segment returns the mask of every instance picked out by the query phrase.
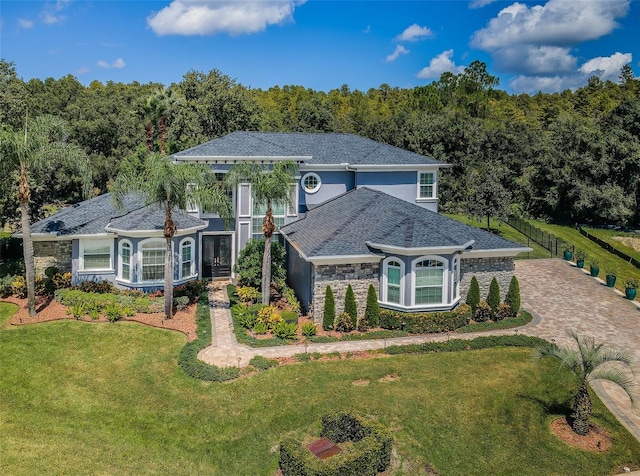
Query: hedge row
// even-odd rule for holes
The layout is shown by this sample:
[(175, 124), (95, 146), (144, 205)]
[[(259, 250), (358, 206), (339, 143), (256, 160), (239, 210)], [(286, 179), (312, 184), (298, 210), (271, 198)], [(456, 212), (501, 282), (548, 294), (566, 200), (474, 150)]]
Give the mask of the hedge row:
[(465, 304), (461, 304), (455, 310), (451, 311), (420, 313), (407, 313), (389, 310), (381, 310), (379, 316), (379, 323), (381, 328), (392, 330), (404, 330), (410, 333), (418, 334), (443, 332), (452, 331), (467, 324), (471, 317), (471, 307)]
[(501, 346), (514, 347), (526, 347), (535, 348), (541, 345), (548, 344), (545, 340), (537, 337), (522, 335), (505, 335), (501, 336), (485, 336), (477, 337), (471, 340), (455, 339), (444, 342), (431, 342), (398, 346), (391, 346), (380, 351), (390, 354), (423, 353), (448, 352), (452, 352), (468, 350), (477, 350), (481, 349)]
[(342, 449), (340, 453), (324, 460), (320, 460), (298, 441), (292, 438), (285, 439), (280, 445), (280, 467), (284, 476), (374, 476), (378, 473), (387, 469), (390, 463), (392, 446), (392, 435), (376, 421), (359, 417), (347, 412), (334, 412), (323, 416), (321, 437), (327, 437), (335, 443), (353, 442), (347, 447)]
[(212, 343), (212, 337), (211, 320), (210, 316), (208, 296), (206, 292), (201, 294), (196, 309), (197, 338), (193, 341), (186, 343), (179, 353), (178, 364), (190, 377), (201, 380), (216, 382), (226, 381), (238, 378), (239, 374), (239, 369), (234, 367), (226, 368), (220, 368), (206, 363), (198, 359), (198, 352)]

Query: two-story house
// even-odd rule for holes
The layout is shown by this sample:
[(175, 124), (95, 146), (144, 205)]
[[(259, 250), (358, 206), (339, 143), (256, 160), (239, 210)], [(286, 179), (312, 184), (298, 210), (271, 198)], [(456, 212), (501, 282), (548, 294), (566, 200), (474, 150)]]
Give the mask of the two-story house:
[[(282, 160), (297, 162), (299, 171), (293, 207), (275, 207), (274, 217), (287, 251), (288, 278), (304, 307), (313, 309), (317, 318), (321, 312), (326, 285), (331, 285), (339, 302), (349, 283), (363, 303), (369, 283), (376, 285), (381, 306), (410, 311), (449, 309), (455, 307), (465, 292), (472, 274), (476, 275), (484, 289), (495, 275), (505, 290), (513, 270), (513, 257), (527, 248), (438, 214), (438, 178), (441, 169), (448, 166), (428, 157), (351, 134), (235, 132), (172, 155), (176, 162), (199, 162), (209, 164), (216, 173), (224, 174), (236, 163), (247, 161), (269, 164)], [(108, 194), (75, 205), (33, 225), (37, 270), (53, 265), (72, 272), (73, 281), (108, 279), (120, 287), (147, 289), (161, 286), (164, 272), (162, 225), (164, 217), (160, 210), (131, 196), (123, 210), (115, 209)], [(248, 240), (260, 238), (265, 205), (251, 201), (251, 184), (240, 184), (231, 194), (235, 218), (228, 228), (220, 217), (205, 210), (176, 210), (175, 217), (178, 231), (174, 239), (175, 264), (174, 275), (176, 284), (198, 278), (234, 278), (233, 265)]]

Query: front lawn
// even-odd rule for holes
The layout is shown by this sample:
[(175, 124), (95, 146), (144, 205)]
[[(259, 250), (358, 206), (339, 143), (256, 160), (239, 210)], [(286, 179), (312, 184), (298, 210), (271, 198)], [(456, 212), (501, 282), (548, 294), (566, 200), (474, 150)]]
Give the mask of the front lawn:
[(278, 444), (283, 435), (292, 432), (302, 435), (318, 434), (321, 415), (332, 409), (352, 409), (375, 416), (392, 431), (399, 460), (391, 474), (423, 475), (428, 464), (440, 474), (609, 475), (622, 464), (640, 469), (640, 445), (597, 400), (593, 419), (612, 434), (614, 445), (607, 453), (592, 453), (574, 449), (557, 439), (549, 430), (550, 421), (565, 412), (573, 389), (558, 383), (558, 374), (551, 362), (532, 362), (530, 350), (497, 348), (444, 354), (406, 355), (375, 359), (316, 362), (274, 368), (253, 376), (223, 384), (207, 384), (188, 378), (177, 365), (177, 356), (186, 339), (182, 335), (132, 323), (92, 324), (68, 320), (6, 329), (6, 321), (13, 308), (0, 303), (0, 377), (1, 469), (2, 474), (174, 474), (273, 475), (278, 465)]

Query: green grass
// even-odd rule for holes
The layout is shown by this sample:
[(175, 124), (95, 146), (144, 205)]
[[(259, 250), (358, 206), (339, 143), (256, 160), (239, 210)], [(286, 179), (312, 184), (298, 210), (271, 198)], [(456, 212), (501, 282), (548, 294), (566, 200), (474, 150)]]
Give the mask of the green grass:
[(627, 280), (633, 277), (640, 278), (640, 271), (632, 265), (628, 263), (624, 260), (610, 253), (586, 237), (580, 234), (578, 230), (574, 228), (566, 226), (551, 224), (535, 221), (530, 221), (531, 224), (561, 239), (574, 245), (576, 249), (584, 250), (587, 255), (585, 262), (585, 267), (588, 271), (590, 261), (596, 259), (599, 263), (600, 273), (599, 277), (603, 279), (607, 270), (616, 269), (618, 270), (617, 278), (615, 287), (623, 292)]
[[(0, 382), (0, 441), (3, 474), (20, 475), (55, 474), (168, 474), (273, 475), (278, 465), (277, 446), (284, 434), (318, 435), (321, 414), (334, 409), (352, 409), (375, 416), (392, 430), (400, 465), (390, 474), (401, 475), (423, 474), (426, 463), (443, 475), (478, 474), (507, 475), (609, 475), (620, 465), (640, 466), (640, 445), (597, 400), (594, 404), (594, 420), (613, 434), (613, 449), (600, 454), (573, 449), (553, 436), (549, 430), (550, 420), (566, 413), (572, 389), (567, 376), (559, 373), (549, 361), (533, 362), (529, 349), (498, 348), (443, 354), (405, 355), (378, 359), (317, 362), (274, 368), (251, 377), (222, 384), (206, 384), (187, 377), (177, 366), (177, 356), (185, 337), (134, 323), (92, 324), (67, 320), (0, 330), (0, 361), (3, 367)], [(8, 305), (0, 303), (0, 323), (13, 310)], [(392, 373), (399, 378), (391, 381), (379, 380)], [(365, 387), (353, 383), (370, 382)]]
[(617, 237), (631, 237), (640, 240), (640, 234), (611, 230), (595, 228), (585, 228), (585, 231), (608, 243), (618, 250), (639, 261), (640, 261), (640, 252), (631, 247), (624, 244), (620, 241), (613, 238)]
[[(490, 226), (493, 232), (504, 238), (514, 242), (533, 249), (533, 251), (528, 253), (522, 253), (516, 256), (516, 259), (526, 259), (549, 258), (550, 252), (536, 243), (530, 240), (524, 235), (517, 230), (506, 223), (502, 223), (497, 220), (490, 220)], [(464, 215), (445, 214), (449, 217), (466, 224), (486, 230), (486, 220), (482, 221), (477, 220)]]

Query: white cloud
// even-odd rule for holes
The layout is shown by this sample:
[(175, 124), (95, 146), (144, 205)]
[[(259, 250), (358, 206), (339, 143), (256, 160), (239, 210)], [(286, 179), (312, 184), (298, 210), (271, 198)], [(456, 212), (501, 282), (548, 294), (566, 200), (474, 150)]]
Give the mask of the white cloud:
[(83, 74), (87, 74), (90, 70), (90, 68), (84, 65), (77, 70), (76, 69), (76, 74), (83, 75)]
[(554, 46), (522, 45), (518, 45), (513, 47), (500, 50), (494, 54), (495, 66), (499, 69), (505, 71), (515, 71), (522, 74), (538, 74), (536, 75), (568, 73), (575, 70), (577, 63), (577, 58), (570, 54), (570, 48)]
[(469, 6), (469, 8), (474, 9), (481, 8), (489, 4), (493, 3), (498, 0), (472, 0)]
[(97, 63), (98, 66), (109, 69), (114, 68), (118, 69), (123, 68), (127, 65), (126, 64), (122, 58), (117, 58), (116, 60), (111, 63), (109, 63), (103, 60), (99, 60)]
[(395, 61), (400, 55), (404, 55), (409, 53), (410, 51), (405, 48), (401, 45), (397, 45), (394, 52), (386, 57), (386, 61), (389, 62)]
[(598, 75), (601, 79), (614, 81), (618, 78), (621, 68), (625, 65), (632, 62), (632, 54), (616, 52), (616, 53), (608, 57), (596, 57), (586, 62), (581, 66), (579, 72), (590, 75)]
[(608, 57), (597, 57), (585, 62), (578, 68), (567, 74), (561, 75), (544, 75), (536, 76), (520, 75), (510, 81), (509, 85), (513, 91), (517, 93), (524, 92), (528, 93), (547, 92), (555, 92), (569, 89), (574, 90), (585, 85), (589, 78), (593, 76), (597, 76), (602, 80), (617, 81), (621, 68), (626, 64), (632, 62), (632, 53), (620, 53), (618, 52)]
[(207, 0), (173, 0), (170, 5), (151, 15), (146, 19), (148, 24), (157, 35), (211, 35), (225, 32), (234, 35), (255, 33), (264, 30), (271, 25), (279, 25), (292, 21), (295, 8), (307, 0), (289, 0), (255, 1), (249, 2), (243, 1), (223, 0), (214, 2)]
[(69, 4), (71, 0), (58, 0), (55, 2), (47, 2), (44, 7), (39, 16), (40, 19), (44, 24), (51, 25), (64, 22), (67, 17), (61, 13)]
[(401, 34), (396, 37), (396, 41), (417, 41), (424, 38), (428, 38), (433, 36), (433, 32), (427, 27), (420, 26), (417, 24), (413, 24), (405, 29)]
[(439, 78), (442, 73), (449, 72), (456, 74), (462, 73), (466, 67), (462, 66), (456, 66), (454, 62), (450, 60), (455, 50), (451, 49), (443, 52), (437, 56), (431, 59), (429, 65), (418, 72), (417, 77), (423, 79)]
[(18, 22), (19, 26), (23, 28), (28, 29), (32, 28), (34, 26), (34, 22), (32, 20), (24, 19), (19, 19)]
[(491, 19), (488, 26), (474, 33), (471, 44), (480, 49), (489, 51), (521, 44), (568, 46), (599, 38), (609, 33), (618, 26), (616, 19), (625, 16), (629, 9), (629, 0), (609, 0), (605, 1), (579, 0), (570, 1), (562, 0), (550, 0), (543, 6), (536, 5), (529, 7), (525, 4), (515, 3), (501, 10), (496, 18)]

